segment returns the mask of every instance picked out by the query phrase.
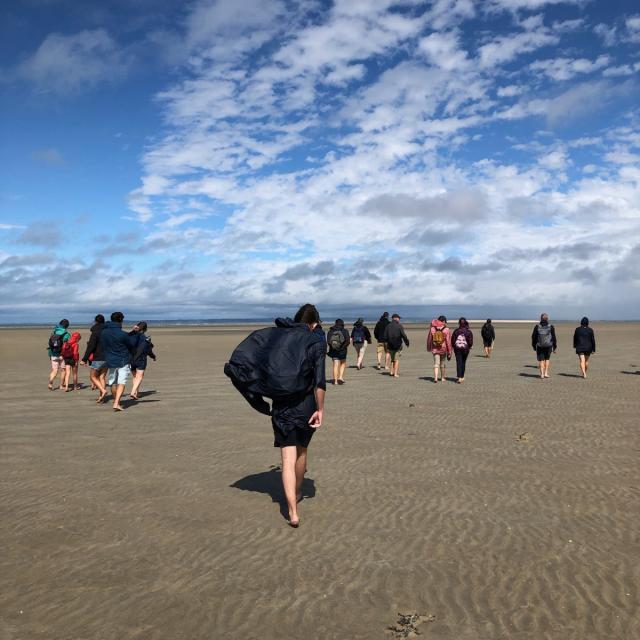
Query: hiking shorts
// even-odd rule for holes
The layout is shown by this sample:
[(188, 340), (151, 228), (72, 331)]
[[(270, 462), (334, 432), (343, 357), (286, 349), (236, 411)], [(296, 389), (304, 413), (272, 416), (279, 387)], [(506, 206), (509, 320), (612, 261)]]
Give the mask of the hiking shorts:
[(109, 386), (116, 384), (119, 385), (123, 385), (127, 383), (130, 374), (131, 368), (129, 364), (119, 368), (108, 368), (108, 380), (107, 382)]
[(106, 368), (106, 361), (95, 360), (91, 362), (90, 366), (92, 369), (99, 370)]
[(393, 350), (389, 349), (388, 352), (389, 353), (391, 362), (396, 362), (400, 360), (401, 354), (401, 350)]
[(447, 357), (446, 353), (444, 354), (433, 353), (434, 366), (445, 366), (447, 361)]
[(493, 345), (493, 340), (489, 339), (489, 340), (483, 338), (483, 344), (485, 348), (491, 348)]
[(51, 369), (55, 371), (59, 369), (64, 368), (64, 359), (60, 356), (52, 356), (50, 357), (51, 365)]
[(367, 345), (366, 341), (362, 343), (355, 343), (354, 345), (356, 352), (358, 356), (362, 353), (363, 355), (366, 350)]
[(386, 343), (382, 342), (378, 342), (377, 345), (377, 354), (380, 355), (385, 354), (388, 352)]
[(552, 347), (537, 347), (536, 352), (538, 362), (549, 360), (551, 359)]

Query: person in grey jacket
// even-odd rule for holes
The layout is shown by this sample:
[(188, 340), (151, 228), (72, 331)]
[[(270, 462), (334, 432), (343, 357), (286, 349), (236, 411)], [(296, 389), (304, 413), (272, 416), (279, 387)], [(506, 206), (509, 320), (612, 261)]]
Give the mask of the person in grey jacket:
[(401, 317), (397, 314), (392, 314), (392, 320), (385, 330), (384, 337), (384, 342), (386, 343), (390, 357), (391, 367), (391, 371), (390, 375), (395, 378), (399, 378), (399, 365), (400, 355), (404, 344), (409, 348), (409, 341), (406, 335), (404, 328), (400, 322)]

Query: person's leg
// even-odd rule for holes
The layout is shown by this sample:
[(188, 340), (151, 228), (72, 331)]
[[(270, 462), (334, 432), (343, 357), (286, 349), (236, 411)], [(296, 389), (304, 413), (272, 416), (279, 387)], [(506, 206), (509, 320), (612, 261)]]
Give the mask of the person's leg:
[(339, 361), (339, 380), (343, 381), (344, 383), (344, 375), (346, 367), (346, 359), (344, 360)]
[(296, 451), (297, 456), (295, 464), (296, 488), (296, 503), (302, 499), (302, 487), (306, 470), (307, 460), (307, 448), (301, 446), (297, 446)]
[(338, 382), (339, 374), (339, 364), (340, 364), (338, 359), (333, 359), (332, 363), (333, 369), (333, 383), (335, 386)]
[(363, 362), (367, 346), (367, 344), (365, 341), (360, 347), (358, 351), (358, 360), (357, 364), (359, 369), (363, 369)]
[(586, 353), (587, 354), (584, 354), (584, 376), (586, 379), (589, 366), (590, 354)]
[(442, 383), (446, 381), (446, 356), (442, 355), (440, 361), (440, 366), (441, 378), (440, 380)]
[(138, 395), (140, 386), (144, 376), (145, 370), (143, 369), (138, 369), (133, 372), (133, 385), (130, 394), (134, 399), (138, 399)]
[(78, 364), (76, 363), (73, 367), (74, 391), (79, 389), (78, 378)]
[(384, 351), (382, 345), (378, 342), (376, 349), (377, 369), (380, 370), (381, 366), (381, 362)]
[(91, 368), (90, 373), (91, 379), (96, 388), (99, 390), (99, 395), (97, 401), (100, 402), (104, 399), (107, 393), (106, 388), (105, 380), (106, 370), (98, 370)]
[(544, 362), (544, 376), (545, 378), (549, 378), (550, 359), (546, 359)]
[(538, 352), (537, 351), (538, 367), (539, 365), (540, 374), (540, 378), (544, 378), (545, 371), (544, 368), (544, 357)]
[(59, 366), (57, 361), (50, 359), (51, 367), (49, 378), (48, 386), (49, 390), (53, 390), (54, 382), (60, 370)]
[(388, 370), (390, 366), (390, 362), (391, 356), (388, 348), (385, 345), (385, 370)]
[(282, 477), (283, 487), (289, 515), (289, 522), (293, 525), (297, 525), (299, 521), (297, 510), (296, 487), (296, 473), (297, 449), (295, 445), (281, 447)]
[(114, 410), (123, 410), (120, 404), (120, 400), (123, 394), (125, 388), (125, 384), (116, 384), (115, 387), (114, 401), (113, 406)]
[(60, 391), (68, 391), (68, 384), (70, 376), (70, 372), (71, 368), (70, 366), (65, 364), (61, 378)]
[(462, 352), (458, 351), (455, 351), (456, 367), (456, 372), (459, 383), (464, 375), (462, 361)]
[(395, 358), (392, 364), (392, 374), (394, 378), (398, 378), (399, 376), (399, 364), (400, 360), (399, 353), (398, 351), (395, 356)]
[(463, 382), (465, 377), (466, 368), (466, 364), (469, 353), (470, 352), (462, 352), (461, 355), (461, 371), (460, 382)]

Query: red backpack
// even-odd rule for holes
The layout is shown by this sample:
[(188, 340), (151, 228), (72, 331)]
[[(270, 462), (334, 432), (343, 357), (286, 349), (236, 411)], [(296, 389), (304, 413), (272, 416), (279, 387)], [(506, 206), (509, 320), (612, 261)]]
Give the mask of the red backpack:
[(62, 358), (67, 359), (74, 359), (74, 352), (73, 345), (68, 341), (63, 343), (62, 348), (60, 354)]

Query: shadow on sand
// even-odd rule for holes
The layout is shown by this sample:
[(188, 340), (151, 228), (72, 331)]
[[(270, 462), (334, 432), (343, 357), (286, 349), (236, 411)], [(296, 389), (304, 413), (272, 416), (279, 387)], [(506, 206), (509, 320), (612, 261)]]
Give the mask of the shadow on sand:
[(570, 373), (559, 373), (556, 375), (566, 377), (578, 378), (582, 379), (583, 377), (582, 375)]
[(535, 378), (540, 379), (540, 375), (538, 374), (534, 374), (522, 372), (521, 371), (518, 375), (522, 377)]
[[(288, 512), (283, 490), (281, 476), (281, 471), (280, 467), (275, 467), (267, 471), (246, 476), (230, 485), (231, 487), (245, 491), (249, 491), (263, 493), (269, 495), (274, 503), (278, 503), (281, 515), (288, 520)], [(302, 488), (303, 499), (309, 499), (315, 497), (315, 485), (314, 480), (305, 477)]]
[(535, 365), (531, 365), (527, 364), (528, 365), (523, 365), (524, 368), (529, 368), (538, 369), (539, 367)]
[(628, 375), (640, 375), (640, 370), (638, 371), (620, 371), (620, 373)]

